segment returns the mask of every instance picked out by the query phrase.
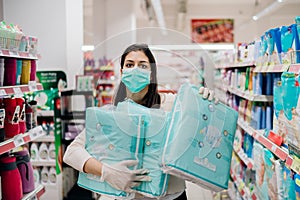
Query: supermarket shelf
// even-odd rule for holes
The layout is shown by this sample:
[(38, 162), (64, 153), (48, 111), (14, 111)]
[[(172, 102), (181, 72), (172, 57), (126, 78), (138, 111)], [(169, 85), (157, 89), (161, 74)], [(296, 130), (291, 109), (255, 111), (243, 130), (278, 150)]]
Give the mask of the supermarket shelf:
[(43, 90), (43, 86), (39, 83), (33, 83), (28, 85), (24, 85), (8, 86), (0, 87), (0, 96), (14, 95), (18, 95), (22, 96), (24, 92), (25, 93), (32, 92), (36, 91)]
[(44, 132), (44, 135), (35, 139), (35, 140), (32, 141), (34, 142), (54, 142), (55, 141), (55, 137), (52, 135), (46, 135), (46, 132), (42, 131)]
[(243, 162), (247, 167), (247, 168), (252, 169), (254, 165), (254, 163), (253, 159), (249, 158), (246, 153), (245, 153), (243, 149), (234, 149), (235, 152), (238, 156)]
[(263, 130), (255, 130), (244, 121), (240, 119), (238, 119), (238, 125), (254, 138), (254, 139), (260, 143), (268, 149), (275, 155), (280, 159), (283, 161), (285, 161), (285, 164), (292, 169), (297, 173), (300, 174), (300, 160), (296, 158), (294, 158), (290, 155), (289, 155), (288, 151), (275, 144), (263, 135)]
[(15, 148), (25, 144), (34, 140), (39, 137), (40, 137), (44, 135), (44, 133), (41, 126), (38, 126), (34, 128), (30, 130), (30, 131), (23, 134), (19, 134), (1, 143), (0, 144), (0, 154), (2, 154), (11, 150)]
[(43, 194), (45, 193), (45, 187), (42, 185), (38, 185), (35, 189), (35, 190), (29, 193), (24, 195), (22, 199), (23, 200), (28, 200), (39, 199), (42, 195)]
[(31, 54), (28, 52), (11, 51), (7, 49), (1, 49), (0, 52), (0, 56), (5, 57), (17, 58), (26, 59), (38, 59), (41, 57), (38, 53), (37, 55)]
[(300, 68), (300, 64), (291, 64), (288, 70), (289, 72), (293, 72), (297, 74), (299, 74)]
[(38, 110), (37, 113), (38, 118), (39, 116), (43, 117), (42, 116), (48, 117), (46, 116), (53, 117), (54, 115), (54, 110)]
[(56, 161), (54, 160), (47, 160), (41, 161), (43, 160), (34, 161), (36, 160), (32, 160), (30, 161), (33, 166), (56, 166)]
[(290, 65), (286, 65), (280, 64), (282, 65), (266, 66), (256, 66), (254, 70), (253, 71), (253, 72), (264, 73), (280, 72), (283, 72), (288, 70), (289, 66)]
[(252, 194), (249, 189), (245, 184), (241, 178), (233, 174), (233, 173), (231, 170), (230, 174), (240, 194), (243, 199), (250, 199), (254, 200), (258, 199), (253, 191)]
[(244, 63), (230, 64), (222, 66), (218, 66), (215, 68), (220, 69), (235, 68), (240, 68), (251, 67), (255, 67), (255, 63), (253, 62), (246, 62), (248, 63)]
[(251, 101), (262, 102), (272, 102), (273, 100), (273, 96), (269, 95), (262, 95), (252, 94), (248, 91), (243, 91), (239, 89), (235, 88), (232, 87), (225, 84), (221, 82), (216, 84), (216, 87), (224, 91), (229, 91), (231, 93), (246, 99)]

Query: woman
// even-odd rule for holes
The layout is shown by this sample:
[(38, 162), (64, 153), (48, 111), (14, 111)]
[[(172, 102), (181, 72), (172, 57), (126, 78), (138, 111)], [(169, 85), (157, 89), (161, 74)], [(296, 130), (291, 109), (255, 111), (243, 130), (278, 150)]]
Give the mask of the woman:
[[(116, 105), (127, 98), (129, 98), (139, 104), (149, 108), (160, 108), (166, 111), (170, 111), (175, 96), (171, 94), (165, 94), (162, 99), (162, 100), (157, 88), (157, 70), (155, 58), (146, 44), (133, 44), (126, 49), (122, 55), (121, 60), (121, 75), (122, 79), (119, 86), (116, 96), (114, 100), (114, 105)], [(150, 177), (147, 174), (147, 169), (131, 170), (127, 167), (137, 165), (137, 161), (132, 160), (128, 160), (112, 165), (108, 165), (93, 158), (85, 149), (85, 130), (76, 137), (76, 138), (68, 147), (63, 157), (63, 161), (79, 171), (96, 175), (101, 176), (101, 179), (104, 180), (113, 187), (130, 193), (133, 192), (132, 187), (138, 186), (143, 181), (150, 181)], [(185, 181), (171, 175), (169, 182), (167, 194), (163, 199), (169, 200), (176, 199), (182, 200), (186, 199), (185, 188)], [(208, 89), (203, 87), (199, 89), (199, 94), (203, 94), (203, 98), (207, 98), (211, 101), (214, 95), (212, 91), (210, 94)], [(150, 199), (138, 194), (134, 197), (137, 199)]]

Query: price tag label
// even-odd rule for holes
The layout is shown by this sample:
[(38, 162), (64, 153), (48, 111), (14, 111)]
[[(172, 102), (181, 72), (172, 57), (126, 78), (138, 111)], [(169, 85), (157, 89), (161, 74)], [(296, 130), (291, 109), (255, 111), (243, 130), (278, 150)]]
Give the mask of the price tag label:
[(30, 139), (32, 142), (34, 140), (38, 137), (38, 133), (34, 131), (31, 130), (29, 133)]
[(41, 126), (38, 126), (34, 128), (33, 131), (37, 132), (38, 136), (41, 136), (45, 134), (45, 133), (42, 128)]
[(37, 86), (36, 81), (29, 81), (28, 85), (29, 89), (29, 91), (33, 92), (36, 91), (37, 91)]
[(0, 96), (6, 96), (7, 94), (5, 90), (3, 89), (1, 89), (0, 92)]
[(22, 134), (17, 134), (19, 135), (14, 136), (13, 140), (15, 147), (21, 146), (21, 145), (25, 144), (24, 140), (22, 136)]
[(275, 153), (275, 152), (277, 148), (277, 146), (276, 145), (272, 145), (271, 147), (271, 151)]
[(291, 166), (291, 169), (298, 173), (299, 175), (300, 171), (300, 159), (295, 156), (293, 158), (293, 162)]
[(18, 57), (19, 56), (17, 51), (10, 51), (10, 55), (16, 57)]
[(14, 87), (16, 88), (13, 88), (15, 96), (20, 97), (22, 97), (23, 96), (23, 92), (22, 91), (19, 87)]

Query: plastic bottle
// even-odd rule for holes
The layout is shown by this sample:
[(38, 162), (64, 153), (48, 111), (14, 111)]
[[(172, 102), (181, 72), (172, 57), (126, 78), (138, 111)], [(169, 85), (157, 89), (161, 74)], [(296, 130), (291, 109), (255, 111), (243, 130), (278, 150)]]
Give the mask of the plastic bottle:
[(41, 174), (41, 184), (46, 185), (48, 184), (49, 176), (49, 172), (47, 167), (45, 165), (42, 169)]
[(30, 105), (32, 109), (32, 128), (36, 127), (37, 125), (37, 101), (33, 100), (29, 102)]
[(56, 171), (54, 167), (51, 167), (48, 174), (48, 182), (51, 184), (56, 184)]
[(42, 160), (48, 160), (49, 156), (49, 151), (46, 143), (41, 143), (40, 147), (39, 148), (39, 159)]
[(38, 169), (36, 167), (34, 170), (33, 168), (34, 181), (35, 187), (39, 185), (40, 183), (40, 173)]
[(4, 60), (2, 57), (0, 60), (0, 86), (2, 87), (3, 86), (4, 76)]
[(56, 159), (55, 144), (53, 143), (52, 142), (49, 146), (49, 159), (54, 160)]
[(33, 128), (33, 127), (32, 123), (33, 125), (32, 119), (33, 121), (33, 111), (30, 105), (26, 99), (25, 102), (25, 113), (26, 123), (26, 127), (27, 131), (28, 131)]
[(30, 149), (31, 160), (35, 161), (38, 160), (39, 160), (38, 147), (37, 143), (32, 143)]
[(19, 59), (17, 61), (17, 66), (16, 81), (16, 85), (20, 85), (21, 81), (22, 66), (22, 61), (23, 60)]

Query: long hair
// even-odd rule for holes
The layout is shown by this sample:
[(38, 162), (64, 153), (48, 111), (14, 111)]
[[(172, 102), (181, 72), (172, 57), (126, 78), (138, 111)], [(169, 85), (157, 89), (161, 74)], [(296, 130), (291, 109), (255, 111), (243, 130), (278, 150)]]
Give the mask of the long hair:
[[(125, 59), (128, 54), (133, 51), (142, 51), (148, 58), (150, 63), (151, 69), (151, 81), (148, 88), (148, 91), (142, 100), (141, 106), (142, 105), (149, 108), (160, 108), (161, 101), (160, 96), (158, 92), (157, 85), (157, 68), (155, 59), (147, 44), (132, 44), (124, 51), (121, 57), (120, 65), (122, 70), (124, 65)], [(120, 102), (124, 101), (126, 97), (126, 88), (125, 84), (121, 81), (115, 97), (114, 100), (114, 105), (116, 105)]]

